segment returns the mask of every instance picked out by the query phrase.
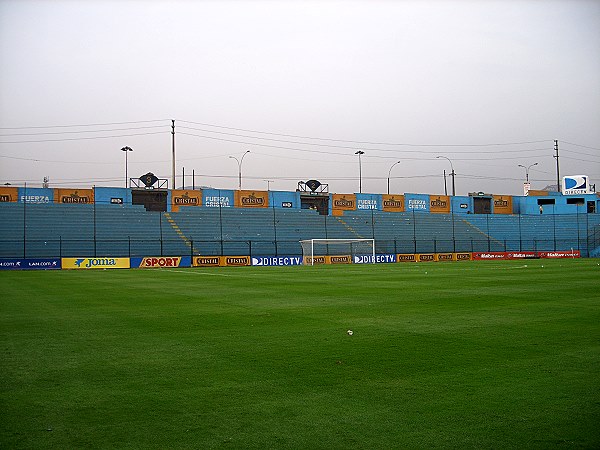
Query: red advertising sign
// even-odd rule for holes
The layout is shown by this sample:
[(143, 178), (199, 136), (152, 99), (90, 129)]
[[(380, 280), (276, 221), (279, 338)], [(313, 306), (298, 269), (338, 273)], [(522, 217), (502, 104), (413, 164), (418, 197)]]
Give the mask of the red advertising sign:
[(549, 251), (535, 252), (531, 251), (513, 252), (473, 252), (473, 260), (486, 260), (521, 259), (544, 258), (580, 258), (580, 251), (576, 250), (572, 250), (570, 251)]
[(507, 254), (507, 258), (510, 259), (529, 259), (536, 258), (538, 257), (536, 253), (536, 252), (529, 251), (525, 251), (523, 252), (508, 252)]
[(500, 260), (507, 259), (507, 253), (505, 252), (473, 252), (472, 256), (473, 260)]
[(572, 250), (570, 251), (550, 251), (538, 252), (538, 256), (541, 258), (580, 258), (580, 250)]

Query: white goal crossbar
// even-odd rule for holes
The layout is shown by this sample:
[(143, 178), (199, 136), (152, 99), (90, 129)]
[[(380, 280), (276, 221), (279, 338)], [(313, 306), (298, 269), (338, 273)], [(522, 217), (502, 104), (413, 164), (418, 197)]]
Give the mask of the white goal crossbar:
[(314, 265), (316, 257), (333, 255), (337, 256), (344, 255), (350, 255), (354, 262), (354, 256), (370, 256), (374, 264), (375, 262), (375, 239), (309, 239), (300, 241), (302, 248), (302, 253), (304, 264), (309, 265)]

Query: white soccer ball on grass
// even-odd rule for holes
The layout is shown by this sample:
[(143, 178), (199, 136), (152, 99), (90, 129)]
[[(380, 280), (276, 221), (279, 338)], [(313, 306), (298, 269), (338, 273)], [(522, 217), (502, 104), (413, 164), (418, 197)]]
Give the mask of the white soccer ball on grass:
[(351, 336), (353, 335), (353, 331), (352, 330), (348, 330), (347, 333), (350, 337)]

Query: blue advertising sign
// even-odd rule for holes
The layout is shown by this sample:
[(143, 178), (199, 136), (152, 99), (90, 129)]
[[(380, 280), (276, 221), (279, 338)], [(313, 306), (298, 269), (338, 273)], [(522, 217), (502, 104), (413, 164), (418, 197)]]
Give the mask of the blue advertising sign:
[(49, 259), (0, 259), (0, 270), (38, 270), (57, 269), (61, 269), (61, 259), (47, 258)]
[(358, 264), (370, 264), (375, 263), (396, 263), (396, 254), (376, 254), (373, 259), (373, 255), (355, 255), (353, 259), (353, 263)]
[(48, 188), (38, 188), (20, 187), (18, 196), (19, 196), (18, 202), (23, 203), (37, 203), (35, 204), (44, 203), (53, 203), (54, 199), (54, 189)]
[(364, 194), (360, 193), (356, 195), (356, 210), (380, 210), (382, 202), (382, 198), (381, 194)]
[(203, 206), (206, 207), (226, 208), (230, 207), (234, 207), (234, 191), (230, 190), (202, 189), (203, 197)]
[(405, 194), (405, 199), (406, 211), (423, 212), (429, 212), (429, 196), (425, 194), (409, 194)]
[(252, 266), (285, 266), (302, 265), (303, 259), (299, 256), (259, 256), (257, 257), (252, 257)]

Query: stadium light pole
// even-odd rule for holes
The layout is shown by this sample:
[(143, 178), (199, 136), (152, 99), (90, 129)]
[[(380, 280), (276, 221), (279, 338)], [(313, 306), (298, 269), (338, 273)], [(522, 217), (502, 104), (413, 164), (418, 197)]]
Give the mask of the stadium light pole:
[(128, 186), (128, 153), (133, 151), (133, 149), (127, 146), (126, 146), (122, 148), (121, 147), (121, 151), (125, 152), (125, 188), (129, 187)]
[(451, 175), (452, 179), (452, 196), (455, 196), (455, 173), (452, 162), (448, 157), (444, 156), (436, 156), (436, 159), (440, 159), (441, 158), (445, 159), (450, 163), (452, 171), (450, 175)]
[(364, 153), (364, 151), (360, 150), (358, 151), (356, 151), (355, 154), (358, 155), (359, 163), (359, 193), (362, 193), (362, 172), (361, 155), (365, 154)]
[(525, 165), (518, 164), (518, 167), (521, 167), (525, 169), (526, 173), (526, 181), (528, 184), (529, 180), (529, 171), (531, 167), (538, 165), (538, 162), (536, 162), (528, 166), (523, 166)]
[(387, 184), (387, 193), (389, 196), (390, 192), (390, 180), (391, 172), (394, 166), (400, 163), (402, 161), (397, 161), (391, 166), (388, 173)]
[(242, 165), (245, 155), (251, 152), (248, 150), (242, 155), (243, 156), (239, 159), (233, 156), (229, 156), (229, 158), (233, 159), (237, 162), (238, 166), (238, 180), (239, 186), (238, 184), (238, 189), (241, 190), (242, 186)]

